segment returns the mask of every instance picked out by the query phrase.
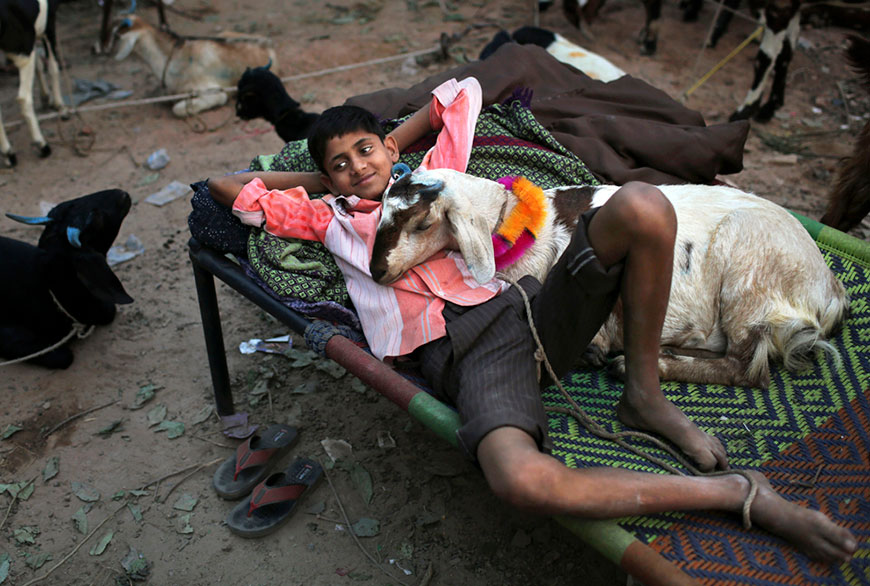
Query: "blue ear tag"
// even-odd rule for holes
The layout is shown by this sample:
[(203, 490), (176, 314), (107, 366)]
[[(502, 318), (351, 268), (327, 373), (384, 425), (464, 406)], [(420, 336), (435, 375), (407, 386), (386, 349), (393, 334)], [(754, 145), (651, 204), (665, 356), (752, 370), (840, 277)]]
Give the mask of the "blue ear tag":
[(69, 226), (66, 229), (67, 239), (70, 244), (77, 248), (81, 248), (82, 246), (80, 239), (81, 229)]
[(403, 163), (397, 163), (393, 165), (391, 172), (392, 178), (397, 181), (412, 173), (409, 166)]

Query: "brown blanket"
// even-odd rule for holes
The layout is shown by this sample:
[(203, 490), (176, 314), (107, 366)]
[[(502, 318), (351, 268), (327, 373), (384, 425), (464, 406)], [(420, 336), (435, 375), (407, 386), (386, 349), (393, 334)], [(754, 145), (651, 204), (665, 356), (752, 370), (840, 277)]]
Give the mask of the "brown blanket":
[(579, 157), (603, 183), (622, 184), (634, 180), (658, 184), (681, 183), (712, 183), (719, 174), (735, 173), (742, 170), (743, 149), (749, 128), (747, 120), (707, 126), (699, 113), (683, 106), (663, 92), (630, 75), (608, 83), (594, 80), (571, 66), (561, 63), (539, 47), (508, 43), (484, 61), (476, 61), (431, 77), (408, 89), (388, 89), (351, 98), (345, 103), (364, 107), (382, 118), (397, 118), (414, 112), (429, 101), (431, 90), (447, 79), (475, 76), (483, 88), (485, 105), (499, 102), (511, 96), (516, 88), (525, 87), (534, 91), (530, 107), (535, 116), (554, 138)]

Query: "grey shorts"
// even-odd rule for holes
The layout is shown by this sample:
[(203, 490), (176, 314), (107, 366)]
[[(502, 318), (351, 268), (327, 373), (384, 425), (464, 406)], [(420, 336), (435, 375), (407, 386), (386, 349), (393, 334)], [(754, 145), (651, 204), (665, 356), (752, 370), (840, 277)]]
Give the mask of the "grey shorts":
[[(431, 386), (435, 396), (457, 408), (462, 424), (457, 433), (460, 446), (467, 456), (475, 462), (478, 443), (492, 430), (505, 426), (518, 427), (533, 437), (541, 450), (549, 453), (553, 447), (547, 432), (547, 416), (541, 399), (535, 358), (535, 347), (522, 297), (514, 286), (507, 291), (482, 305), (467, 307), (448, 304), (443, 313), (447, 323), (447, 336), (424, 345), (416, 351), (422, 373)], [(534, 277), (525, 277), (518, 282), (530, 299), (536, 327), (550, 361), (559, 377), (565, 374), (574, 366), (612, 309), (618, 296), (622, 270), (621, 263), (604, 270), (588, 242), (586, 228), (596, 210), (591, 210), (583, 215), (568, 247), (542, 285)], [(546, 386), (552, 383), (544, 373), (540, 385)]]

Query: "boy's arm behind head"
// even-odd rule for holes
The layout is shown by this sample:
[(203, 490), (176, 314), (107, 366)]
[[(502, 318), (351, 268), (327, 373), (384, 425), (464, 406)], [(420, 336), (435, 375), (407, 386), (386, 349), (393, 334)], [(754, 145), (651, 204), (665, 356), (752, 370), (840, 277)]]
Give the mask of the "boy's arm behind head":
[(235, 201), (244, 186), (255, 178), (260, 178), (268, 190), (284, 190), (302, 186), (308, 193), (321, 193), (327, 191), (320, 179), (320, 174), (315, 172), (246, 172), (209, 179), (208, 183), (209, 191), (213, 199), (222, 205), (232, 208)]

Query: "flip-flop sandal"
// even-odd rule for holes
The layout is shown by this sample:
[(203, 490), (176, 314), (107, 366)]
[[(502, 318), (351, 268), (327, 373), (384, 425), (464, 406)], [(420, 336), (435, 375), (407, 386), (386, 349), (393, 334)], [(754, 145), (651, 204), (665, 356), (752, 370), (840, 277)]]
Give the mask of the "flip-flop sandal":
[(273, 424), (260, 434), (254, 434), (238, 447), (235, 454), (227, 458), (216, 470), (213, 479), (213, 487), (219, 496), (228, 500), (234, 500), (244, 496), (266, 477), (272, 465), (287, 453), (299, 436), (295, 427), (279, 424)]
[(275, 531), (290, 518), (300, 500), (319, 480), (324, 472), (318, 462), (304, 458), (297, 458), (284, 472), (274, 473), (256, 486), (250, 496), (241, 502), (231, 511), (226, 520), (227, 525), (232, 532), (242, 537), (249, 538), (264, 536)]

